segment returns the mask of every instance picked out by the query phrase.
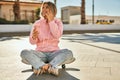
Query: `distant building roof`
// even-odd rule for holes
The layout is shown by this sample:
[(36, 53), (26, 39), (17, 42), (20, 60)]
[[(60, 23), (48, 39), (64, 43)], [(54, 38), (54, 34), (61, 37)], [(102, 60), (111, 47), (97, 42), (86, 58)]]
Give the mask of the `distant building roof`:
[(66, 7), (62, 7), (61, 9), (66, 8), (80, 8), (80, 6), (64, 6)]
[[(42, 1), (38, 0), (18, 0), (21, 2), (25, 2), (38, 3), (42, 3)], [(8, 1), (12, 2), (13, 1), (17, 1), (15, 0), (0, 0), (3, 1)]]
[[(21, 1), (20, 0), (20, 5), (33, 5), (38, 4), (38, 5), (43, 3), (41, 2), (27, 2), (29, 0), (24, 1), (26, 2)], [(2, 0), (1, 2), (0, 0), (0, 4), (7, 5), (5, 4), (9, 5), (7, 4), (12, 5), (14, 4), (14, 1), (12, 0)]]

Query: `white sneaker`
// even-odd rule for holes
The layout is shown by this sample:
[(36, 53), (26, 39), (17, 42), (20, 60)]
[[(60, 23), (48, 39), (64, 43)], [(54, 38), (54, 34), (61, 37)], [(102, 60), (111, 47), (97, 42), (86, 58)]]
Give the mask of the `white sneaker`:
[(49, 67), (48, 72), (56, 76), (60, 75), (59, 74), (59, 69), (54, 67)]

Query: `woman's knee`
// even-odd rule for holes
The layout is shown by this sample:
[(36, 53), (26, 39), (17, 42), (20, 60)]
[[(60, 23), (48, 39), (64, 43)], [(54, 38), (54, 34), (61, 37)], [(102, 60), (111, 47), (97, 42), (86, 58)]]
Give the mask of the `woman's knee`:
[(20, 56), (23, 57), (29, 54), (30, 52), (30, 50), (24, 49), (23, 51), (22, 49)]
[(73, 52), (71, 50), (67, 49), (63, 49), (64, 53), (65, 54), (70, 57), (70, 56), (73, 57)]
[(72, 51), (68, 49), (64, 49), (66, 53), (71, 54), (72, 54)]

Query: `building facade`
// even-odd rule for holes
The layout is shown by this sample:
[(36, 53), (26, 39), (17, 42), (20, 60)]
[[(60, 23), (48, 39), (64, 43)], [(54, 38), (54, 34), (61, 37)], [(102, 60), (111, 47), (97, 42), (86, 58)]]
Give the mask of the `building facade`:
[[(80, 6), (67, 6), (62, 8), (61, 9), (61, 19), (63, 23), (70, 24), (80, 24), (81, 22), (81, 17)], [(110, 24), (108, 23), (112, 24), (110, 23), (111, 21), (112, 23), (113, 24), (120, 24), (120, 16), (114, 16), (100, 15), (96, 15), (98, 16), (94, 16), (94, 24)], [(88, 24), (92, 24), (92, 15), (86, 15), (86, 23)]]
[[(36, 9), (40, 8), (41, 4), (40, 2), (20, 2), (20, 19), (22, 20), (26, 20), (30, 21), (35, 20), (35, 13)], [(13, 1), (0, 1), (0, 18), (3, 18), (9, 21), (14, 21), (13, 5), (16, 3)]]
[(62, 8), (61, 9), (61, 21), (62, 19), (63, 23), (68, 24), (71, 22), (68, 20), (70, 20), (70, 16), (74, 15), (81, 14), (80, 11), (80, 6), (67, 6)]

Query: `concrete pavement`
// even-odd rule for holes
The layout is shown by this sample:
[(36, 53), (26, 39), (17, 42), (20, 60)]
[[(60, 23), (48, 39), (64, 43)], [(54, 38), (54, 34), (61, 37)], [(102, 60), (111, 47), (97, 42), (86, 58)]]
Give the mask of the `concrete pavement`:
[(70, 64), (67, 64), (66, 67), (67, 67), (66, 70), (61, 69), (61, 67), (59, 67), (60, 69), (60, 75), (57, 77), (54, 76), (49, 74), (44, 74), (39, 76), (35, 76), (31, 70), (31, 66), (21, 63), (20, 52), (24, 49), (33, 49), (36, 47), (31, 45), (30, 45), (28, 40), (28, 36), (21, 36), (5, 37), (1, 37), (0, 40), (0, 80), (120, 80), (120, 56), (120, 33), (99, 33), (95, 34), (89, 33), (86, 33), (82, 34), (64, 34), (60, 40), (60, 45), (59, 43), (60, 48), (67, 48), (72, 50), (76, 59), (76, 61)]

